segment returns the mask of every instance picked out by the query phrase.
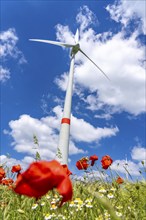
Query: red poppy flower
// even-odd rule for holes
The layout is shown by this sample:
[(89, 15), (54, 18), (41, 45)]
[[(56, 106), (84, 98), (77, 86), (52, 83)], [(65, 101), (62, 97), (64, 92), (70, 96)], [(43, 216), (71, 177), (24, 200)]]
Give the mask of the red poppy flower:
[(1, 166), (0, 169), (0, 179), (1, 181), (4, 177), (5, 179), (6, 173), (5, 175), (5, 171)]
[(91, 160), (91, 165), (92, 167), (97, 159), (98, 161), (98, 156), (96, 155), (92, 155), (94, 156), (90, 156), (89, 160)]
[(102, 168), (104, 169), (108, 169), (108, 168), (112, 163), (113, 161), (110, 156), (106, 155), (107, 156), (102, 157), (101, 164), (102, 162)]
[(62, 167), (63, 167), (65, 171), (68, 176), (73, 174), (72, 173), (70, 170), (69, 170), (67, 165), (65, 164), (63, 164)]
[(13, 182), (13, 179), (9, 179), (11, 178), (7, 179), (3, 179), (1, 182), (1, 184), (9, 186), (9, 185), (13, 184), (14, 180)]
[(80, 159), (80, 160), (76, 162), (76, 167), (80, 170), (86, 170), (88, 168), (89, 164), (87, 163), (88, 159), (87, 158), (84, 158)]
[(16, 181), (14, 190), (16, 193), (25, 195), (31, 197), (39, 198), (44, 195), (50, 190), (51, 190), (55, 187), (58, 191), (63, 197), (60, 205), (61, 207), (62, 203), (67, 201), (71, 199), (73, 191), (72, 190), (72, 185), (71, 181), (68, 176), (61, 164), (55, 160), (53, 160), (49, 162), (47, 161), (43, 161), (33, 162), (26, 171), (20, 174), (19, 175)]
[(18, 165), (14, 165), (11, 170), (12, 173), (16, 172), (20, 172), (21, 171), (21, 167), (18, 163)]
[(119, 184), (121, 184), (125, 181), (119, 176), (116, 180), (116, 182)]

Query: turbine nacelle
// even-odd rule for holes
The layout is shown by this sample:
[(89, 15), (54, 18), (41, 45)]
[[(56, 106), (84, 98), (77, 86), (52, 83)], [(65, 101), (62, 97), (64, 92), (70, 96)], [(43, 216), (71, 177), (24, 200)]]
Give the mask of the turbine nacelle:
[(79, 50), (80, 52), (80, 47), (79, 43), (77, 44), (76, 45), (72, 47), (71, 53), (71, 57), (75, 55)]

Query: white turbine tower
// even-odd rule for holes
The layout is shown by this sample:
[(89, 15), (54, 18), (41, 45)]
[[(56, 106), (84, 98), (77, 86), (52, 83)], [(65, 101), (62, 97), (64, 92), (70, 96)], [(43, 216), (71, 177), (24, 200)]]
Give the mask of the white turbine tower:
[(70, 127), (71, 109), (72, 98), (73, 84), (74, 68), (75, 56), (78, 51), (79, 51), (83, 54), (100, 70), (108, 80), (110, 80), (109, 79), (106, 74), (102, 71), (102, 69), (93, 62), (81, 49), (79, 43), (79, 32), (77, 28), (77, 30), (74, 39), (75, 40), (75, 44), (70, 44), (59, 42), (47, 40), (39, 39), (30, 39), (28, 40), (35, 41), (45, 43), (52, 44), (63, 47), (70, 48), (71, 48), (71, 61), (69, 75), (68, 83), (65, 100), (64, 104), (64, 108), (63, 117), (61, 121), (61, 125), (60, 132), (58, 147), (56, 155), (56, 159), (61, 163), (64, 164), (68, 164), (68, 160), (69, 144)]

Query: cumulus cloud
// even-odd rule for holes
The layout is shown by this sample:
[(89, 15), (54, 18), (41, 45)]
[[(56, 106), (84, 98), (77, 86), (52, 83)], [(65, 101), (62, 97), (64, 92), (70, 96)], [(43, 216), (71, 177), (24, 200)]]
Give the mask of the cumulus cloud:
[[(26, 154), (34, 157), (37, 151), (38, 151), (42, 159), (51, 159), (55, 158), (57, 148), (58, 140), (58, 136), (60, 128), (60, 123), (62, 115), (62, 109), (59, 105), (53, 108), (53, 116), (42, 117), (41, 119), (37, 119), (32, 117), (28, 115), (21, 115), (19, 119), (10, 121), (9, 124), (11, 131), (4, 133), (11, 135), (13, 139), (12, 145), (17, 152)], [(72, 115), (71, 122), (72, 123), (71, 130), (71, 136), (69, 152), (70, 155), (82, 153), (80, 154), (86, 154), (88, 149), (84, 150), (77, 147), (77, 143), (82, 142), (90, 143), (99, 141), (103, 138), (115, 136), (118, 131), (118, 127), (114, 127), (106, 128), (108, 127), (101, 128), (92, 126), (91, 124), (82, 119), (79, 119), (73, 116)], [(39, 143), (39, 148), (38, 146), (36, 150), (36, 147), (33, 142), (33, 136), (36, 135), (38, 139)]]
[(146, 148), (140, 146), (136, 146), (132, 149), (131, 154), (131, 156), (133, 160), (142, 161), (146, 160)]
[(89, 123), (82, 119), (77, 119), (79, 118), (72, 117), (71, 135), (74, 140), (79, 141), (90, 143), (90, 142), (102, 140), (100, 139), (107, 137), (115, 136), (119, 130), (117, 127), (111, 128), (113, 127), (108, 128), (106, 127), (102, 128), (98, 127), (97, 128), (93, 126)]
[(135, 19), (139, 18), (139, 26), (143, 27), (142, 28), (143, 33), (145, 33), (146, 35), (146, 24), (145, 19), (146, 21), (146, 16), (145, 9), (146, 5), (145, 1), (125, 1), (119, 0), (121, 1), (115, 1), (115, 3), (106, 7), (107, 11), (109, 11), (111, 18), (117, 22), (121, 22), (125, 27), (129, 24), (131, 20), (135, 20)]
[[(140, 166), (139, 168), (138, 164), (134, 163), (135, 162), (128, 160), (130, 161), (122, 160), (116, 160), (116, 162), (115, 160), (111, 166), (111, 169), (117, 171), (119, 174), (120, 176), (120, 173), (127, 175), (126, 176), (130, 175), (127, 173), (129, 172), (131, 176), (139, 176), (141, 175), (139, 171), (140, 170)], [(127, 168), (128, 172), (126, 170)]]
[[(27, 115), (21, 115), (19, 119), (18, 120), (10, 121), (9, 125), (12, 131), (8, 133), (13, 137), (13, 141), (12, 145), (16, 151), (20, 153), (24, 153), (30, 155), (34, 157), (37, 151), (39, 152), (42, 159), (50, 159), (55, 158), (58, 140), (58, 130), (60, 126), (60, 121), (58, 117), (57, 116), (47, 117), (39, 119), (32, 118), (31, 116)], [(70, 153), (73, 154), (80, 153), (84, 153), (84, 151), (80, 149), (78, 149), (72, 142), (70, 148)], [(33, 142), (33, 135), (36, 135), (39, 141), (39, 146), (40, 146), (37, 150)], [(58, 110), (54, 108), (54, 111), (58, 112)]]
[(55, 79), (55, 82), (62, 91), (66, 91), (67, 86), (68, 82), (68, 73), (65, 72), (65, 73), (61, 75), (61, 77)]
[[(17, 44), (19, 39), (14, 28), (9, 28), (9, 29), (0, 33), (0, 57), (2, 61), (2, 63), (6, 63), (8, 59), (12, 58), (18, 61), (19, 64), (22, 64), (27, 62), (22, 52), (18, 49)], [(5, 82), (6, 80), (10, 79), (10, 70), (1, 66), (1, 71), (0, 80), (1, 82)]]
[[(125, 111), (131, 114), (136, 115), (140, 114), (145, 112), (145, 69), (144, 65), (145, 53), (145, 48), (137, 39), (137, 32), (132, 33), (129, 37), (126, 36), (124, 31), (122, 30), (115, 34), (110, 32), (96, 34), (92, 28), (85, 28), (84, 32), (81, 31), (81, 23), (80, 25), (80, 45), (82, 50), (107, 74), (111, 81), (110, 83), (102, 74), (84, 55), (79, 52), (76, 56), (75, 77), (75, 88), (80, 87), (84, 92), (84, 89), (88, 89), (89, 93), (93, 93), (92, 96), (84, 97), (84, 101), (88, 104), (87, 107), (91, 110), (99, 109), (99, 108), (103, 109), (103, 107), (108, 106), (115, 112)], [(70, 29), (60, 26), (60, 30), (61, 34), (59, 40), (63, 40), (70, 43), (70, 36), (72, 36)], [(66, 84), (67, 77), (65, 72), (56, 82), (63, 91)], [(88, 13), (82, 17), (88, 20)], [(92, 97), (93, 102), (89, 101)], [(83, 14), (79, 12), (80, 16)]]
[[(39, 152), (42, 159), (50, 159), (55, 157), (57, 143), (57, 136), (53, 131), (52, 127), (48, 127), (49, 122), (48, 118), (44, 118), (38, 119), (33, 118), (28, 115), (21, 115), (19, 119), (14, 121), (10, 121), (9, 125), (11, 129), (10, 135), (12, 136), (14, 140), (12, 144), (13, 145), (15, 150), (18, 152), (24, 153), (33, 156), (35, 156), (37, 150)], [(36, 149), (33, 143), (33, 135), (36, 135), (39, 141), (39, 146), (41, 146), (37, 149)]]
[[(97, 95), (94, 97), (98, 100), (98, 104), (103, 104), (115, 107), (119, 110), (126, 111), (136, 115), (140, 113), (145, 111), (145, 73), (144, 66), (142, 66), (140, 62), (144, 59), (144, 47), (139, 45), (138, 41), (137, 43), (134, 33), (129, 39), (125, 39), (122, 33), (118, 33), (110, 39), (105, 42), (99, 42), (98, 40), (95, 42), (88, 42), (88, 46), (86, 46), (86, 53), (91, 57), (98, 63), (100, 64), (111, 80), (110, 83), (100, 75), (94, 66), (90, 64), (88, 60), (83, 57), (79, 55), (81, 60), (83, 64), (78, 66), (75, 72), (75, 76), (76, 82), (93, 92), (97, 91)], [(90, 49), (94, 47), (93, 51)], [(90, 76), (92, 72), (92, 77)]]
[(97, 110), (102, 108), (103, 104), (101, 102), (99, 103), (97, 98), (96, 95), (91, 94), (89, 95), (88, 95), (86, 99), (83, 99), (85, 103), (86, 102), (88, 104), (87, 107), (87, 109), (89, 109), (93, 111)]
[(30, 163), (34, 161), (34, 158), (29, 156), (26, 156), (21, 160), (15, 158), (9, 157), (5, 155), (1, 155), (0, 158), (1, 165), (0, 163), (1, 166), (2, 164), (4, 168), (8, 168), (11, 169), (11, 167), (15, 165), (20, 164), (22, 168), (22, 171), (26, 169), (29, 165)]

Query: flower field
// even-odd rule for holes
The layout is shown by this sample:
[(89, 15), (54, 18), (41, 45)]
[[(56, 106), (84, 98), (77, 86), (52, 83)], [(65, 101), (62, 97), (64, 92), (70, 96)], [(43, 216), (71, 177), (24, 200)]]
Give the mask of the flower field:
[[(97, 167), (96, 162), (99, 158), (95, 155), (89, 157), (85, 157), (76, 162), (76, 167), (80, 170), (84, 172), (82, 178), (69, 171), (67, 165), (62, 165), (58, 162), (54, 160), (50, 161), (36, 161), (31, 164), (26, 171), (21, 172), (21, 167), (19, 164), (14, 166), (10, 169), (12, 178), (7, 178), (7, 171), (8, 169), (5, 164), (0, 167), (0, 178), (1, 182), (0, 187), (0, 219), (7, 220), (46, 220), (50, 219), (59, 220), (63, 219), (74, 220), (111, 220), (117, 219), (130, 220), (134, 219), (139, 220), (146, 220), (146, 184), (144, 179), (139, 181), (133, 180), (127, 169), (127, 171), (131, 179), (127, 179), (121, 178), (118, 174), (114, 174), (110, 167), (113, 161), (111, 157), (107, 155), (101, 158), (101, 163), (102, 167)], [(145, 169), (142, 169), (141, 173), (144, 177), (145, 173)], [(96, 175), (98, 171), (98, 178)]]

